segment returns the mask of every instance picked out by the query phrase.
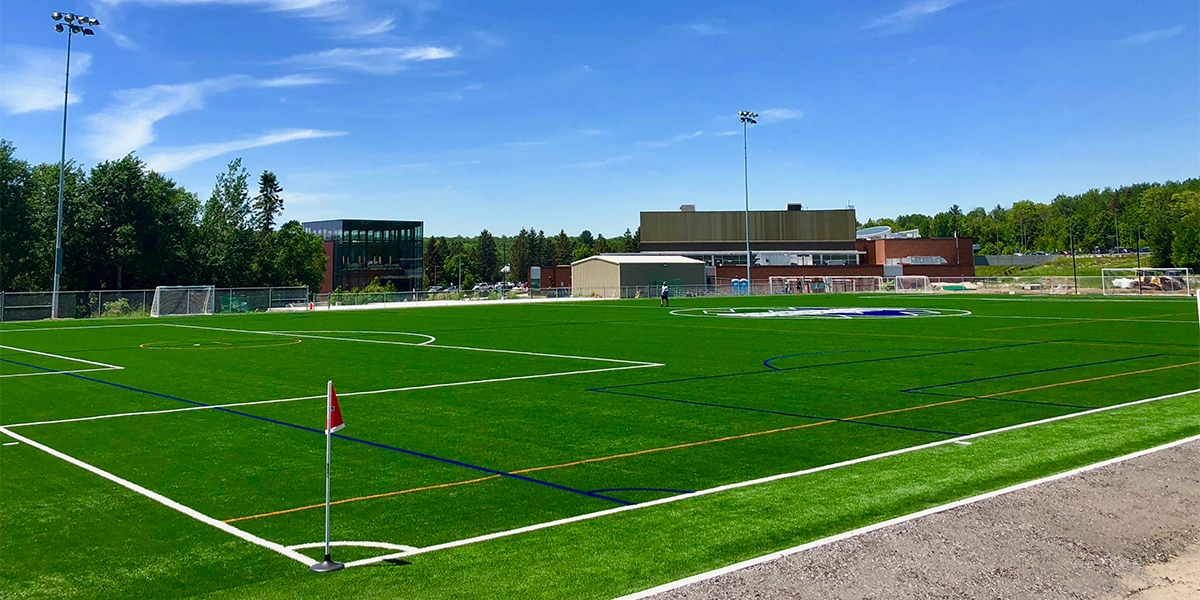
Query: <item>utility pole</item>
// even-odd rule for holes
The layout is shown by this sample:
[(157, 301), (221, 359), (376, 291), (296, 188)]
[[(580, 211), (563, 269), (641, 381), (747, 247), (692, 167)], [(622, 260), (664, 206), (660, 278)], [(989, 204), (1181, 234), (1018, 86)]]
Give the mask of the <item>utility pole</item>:
[(751, 278), (751, 272), (752, 260), (750, 234), (750, 219), (748, 195), (748, 125), (757, 123), (758, 114), (750, 111), (739, 111), (739, 120), (743, 124), (744, 152), (744, 174), (745, 208), (746, 252), (747, 259), (746, 272), (746, 277), (748, 285)]

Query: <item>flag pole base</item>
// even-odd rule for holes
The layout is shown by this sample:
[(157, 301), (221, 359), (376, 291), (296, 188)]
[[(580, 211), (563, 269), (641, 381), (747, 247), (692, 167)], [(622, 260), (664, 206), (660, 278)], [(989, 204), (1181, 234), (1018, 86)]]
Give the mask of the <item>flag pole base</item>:
[(345, 564), (333, 561), (329, 555), (325, 555), (324, 559), (321, 563), (316, 563), (310, 566), (310, 572), (319, 573), (333, 572), (342, 570)]

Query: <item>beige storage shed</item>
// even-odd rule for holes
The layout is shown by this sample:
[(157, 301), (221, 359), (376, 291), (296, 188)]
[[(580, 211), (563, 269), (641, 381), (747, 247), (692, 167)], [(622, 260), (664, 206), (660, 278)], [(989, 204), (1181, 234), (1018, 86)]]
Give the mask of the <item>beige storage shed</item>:
[(571, 266), (572, 296), (593, 296), (611, 298), (623, 298), (641, 296), (657, 297), (658, 291), (649, 288), (667, 282), (673, 286), (697, 286), (706, 284), (705, 263), (700, 260), (674, 255), (628, 254), (601, 254), (573, 262)]

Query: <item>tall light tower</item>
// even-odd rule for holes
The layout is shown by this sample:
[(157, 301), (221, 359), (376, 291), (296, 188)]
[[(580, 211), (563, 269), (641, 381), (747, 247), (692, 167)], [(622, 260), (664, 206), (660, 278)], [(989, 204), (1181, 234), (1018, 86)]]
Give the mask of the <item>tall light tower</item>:
[(59, 292), (63, 258), (62, 241), (63, 212), (65, 177), (65, 157), (67, 122), (67, 109), (69, 98), (69, 82), (71, 43), (73, 35), (78, 34), (86, 36), (94, 35), (94, 31), (91, 27), (99, 26), (99, 21), (85, 16), (78, 16), (71, 13), (62, 13), (55, 11), (51, 16), (54, 21), (62, 21), (54, 25), (55, 31), (68, 34), (66, 73), (64, 89), (64, 108), (62, 142), (62, 151), (60, 161), (60, 174), (55, 245), (55, 261), (51, 310), (51, 318), (58, 318)]
[(739, 120), (743, 124), (744, 152), (744, 178), (745, 200), (746, 244), (747, 264), (746, 271), (747, 273), (746, 278), (749, 283), (751, 275), (752, 256), (751, 253), (748, 193), (748, 125), (757, 123), (758, 114), (750, 111), (739, 111)]

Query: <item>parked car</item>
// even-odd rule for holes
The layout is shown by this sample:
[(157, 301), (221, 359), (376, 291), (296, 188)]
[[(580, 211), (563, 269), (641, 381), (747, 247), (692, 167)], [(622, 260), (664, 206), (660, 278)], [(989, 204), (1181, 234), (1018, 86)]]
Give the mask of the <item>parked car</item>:
[(429, 293), (441, 293), (447, 291), (443, 286), (438, 285), (434, 285), (429, 287), (427, 291)]
[(492, 290), (491, 284), (481, 282), (474, 285), (471, 290), (473, 292), (488, 292)]

